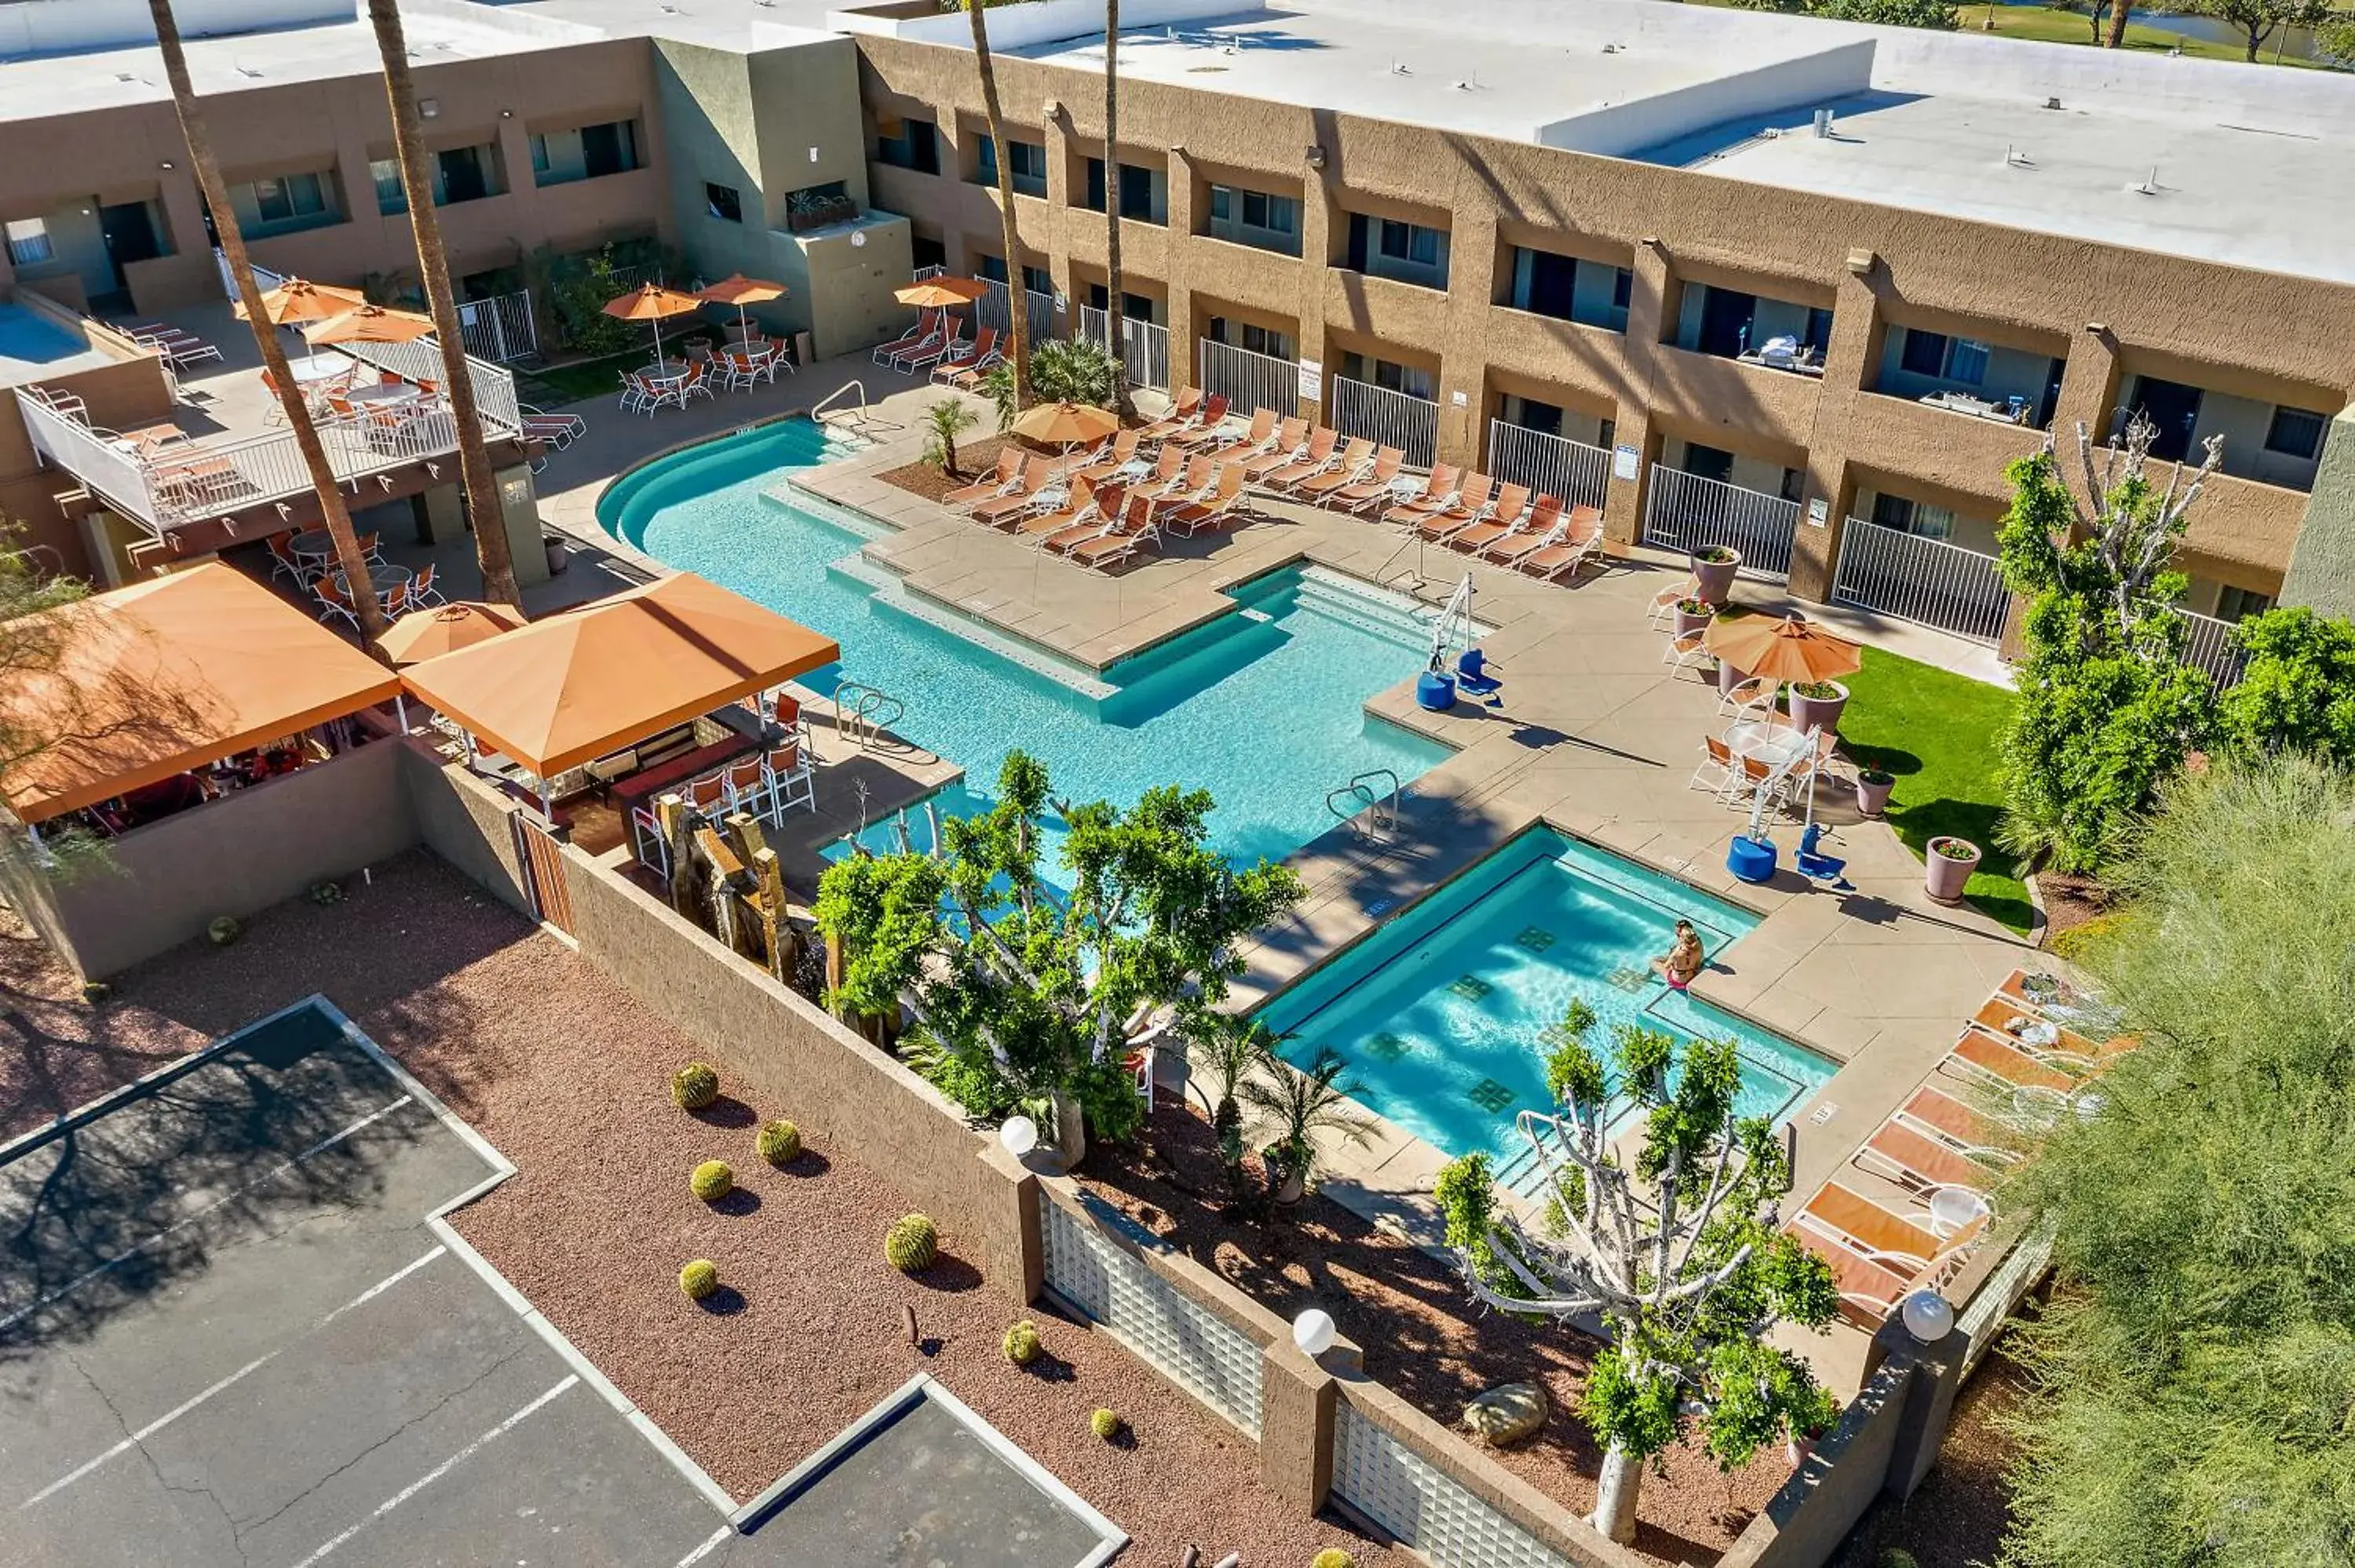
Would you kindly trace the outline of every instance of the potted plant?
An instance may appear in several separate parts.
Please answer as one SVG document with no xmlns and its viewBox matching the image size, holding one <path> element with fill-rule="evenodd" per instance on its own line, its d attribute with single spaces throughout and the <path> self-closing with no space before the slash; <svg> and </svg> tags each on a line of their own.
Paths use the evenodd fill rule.
<svg viewBox="0 0 2355 1568">
<path fill-rule="evenodd" d="M 1678 601 L 1674 607 L 1673 635 L 1678 638 L 1705 630 L 1716 613 L 1716 607 L 1700 597 L 1687 597 Z"/>
<path fill-rule="evenodd" d="M 1955 837 L 1941 835 L 1929 840 L 1925 863 L 1925 892 L 1933 901 L 1950 906 L 1960 903 L 1967 882 L 1981 862 L 1982 854 L 1979 847 L 1968 841 Z"/>
<path fill-rule="evenodd" d="M 1719 658 L 1717 669 L 1717 683 L 1721 694 L 1730 696 L 1737 686 L 1750 678 L 1748 672 L 1739 669 L 1724 659 Z"/>
<path fill-rule="evenodd" d="M 1859 811 L 1868 818 L 1878 818 L 1882 815 L 1895 781 L 1894 775 L 1878 768 L 1867 768 L 1859 770 L 1857 776 L 1857 800 Z"/>
<path fill-rule="evenodd" d="M 1816 727 L 1828 735 L 1837 735 L 1842 712 L 1849 693 L 1843 683 L 1835 681 L 1794 683 L 1788 688 L 1790 717 L 1794 726 L 1803 731 Z"/>
<path fill-rule="evenodd" d="M 1241 1097 L 1263 1118 L 1268 1139 L 1263 1150 L 1273 1198 L 1281 1205 L 1301 1202 L 1315 1173 L 1318 1157 L 1316 1135 L 1328 1132 L 1359 1147 L 1369 1142 L 1377 1124 L 1348 1098 L 1357 1086 L 1337 1081 L 1346 1064 L 1330 1047 L 1322 1049 L 1306 1070 L 1296 1070 L 1278 1063 L 1241 1085 Z"/>
<path fill-rule="evenodd" d="M 1690 568 L 1697 586 L 1698 596 L 1714 605 L 1721 606 L 1728 602 L 1742 560 L 1740 554 L 1730 547 L 1716 546 L 1694 551 L 1690 557 Z"/>
</svg>

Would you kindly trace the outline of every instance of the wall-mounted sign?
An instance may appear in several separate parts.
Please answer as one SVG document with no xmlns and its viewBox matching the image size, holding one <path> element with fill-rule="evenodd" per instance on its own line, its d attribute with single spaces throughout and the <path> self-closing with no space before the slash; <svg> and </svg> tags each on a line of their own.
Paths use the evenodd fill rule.
<svg viewBox="0 0 2355 1568">
<path fill-rule="evenodd" d="M 1825 498 L 1817 497 L 1808 502 L 1806 514 L 1808 524 L 1813 527 L 1821 528 L 1827 527 L 1828 515 L 1828 502 Z"/>
<path fill-rule="evenodd" d="M 1451 402 L 1453 407 L 1459 408 L 1465 408 L 1468 406 L 1468 397 L 1465 392 L 1460 389 L 1451 392 Z"/>
<path fill-rule="evenodd" d="M 1632 482 L 1637 478 L 1640 468 L 1640 455 L 1636 446 L 1619 445 L 1614 448 L 1613 457 L 1613 474 L 1615 479 Z"/>
<path fill-rule="evenodd" d="M 1316 400 L 1322 397 L 1322 362 L 1304 358 L 1297 363 L 1298 394 L 1302 398 Z"/>
</svg>

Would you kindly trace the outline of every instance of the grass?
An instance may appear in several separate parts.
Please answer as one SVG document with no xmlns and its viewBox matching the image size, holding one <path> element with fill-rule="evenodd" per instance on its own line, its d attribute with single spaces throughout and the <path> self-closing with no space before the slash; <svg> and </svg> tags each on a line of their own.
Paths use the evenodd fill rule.
<svg viewBox="0 0 2355 1568">
<path fill-rule="evenodd" d="M 642 344 L 615 355 L 540 367 L 519 376 L 518 393 L 522 400 L 547 409 L 585 399 L 619 397 L 622 371 L 641 368 L 651 359 L 651 347 Z"/>
<path fill-rule="evenodd" d="M 2034 912 L 2013 860 L 1993 843 L 1994 829 L 2003 809 L 1997 779 L 1997 738 L 2010 716 L 2016 698 L 2008 691 L 1870 647 L 1862 650 L 1863 668 L 1845 680 L 1851 694 L 1839 724 L 1841 740 L 1861 767 L 1878 768 L 1896 777 L 1886 818 L 1915 855 L 1924 855 L 1929 839 L 1946 834 L 1978 844 L 1985 858 L 1966 887 L 1967 902 L 2017 931 L 2030 930 Z"/>
<path fill-rule="evenodd" d="M 2042 5 L 1958 4 L 1959 35 L 1993 35 L 2016 39 L 2094 47 L 2090 23 L 2084 15 Z M 2244 43 L 2193 38 L 2129 20 L 2124 40 L 2125 49 L 2164 54 L 2179 48 L 2189 57 L 2246 63 Z M 2269 39 L 2257 62 L 2320 69 L 2325 62 L 2285 54 L 2276 60 Z M 1698 0 L 1703 4 L 1731 5 L 1735 0 Z"/>
</svg>

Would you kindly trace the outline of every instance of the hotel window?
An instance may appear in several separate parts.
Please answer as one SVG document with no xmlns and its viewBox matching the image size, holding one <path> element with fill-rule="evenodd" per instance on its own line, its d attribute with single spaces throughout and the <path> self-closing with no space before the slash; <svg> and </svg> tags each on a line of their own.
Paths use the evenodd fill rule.
<svg viewBox="0 0 2355 1568">
<path fill-rule="evenodd" d="M 2319 455 L 2328 421 L 2326 416 L 2317 412 L 2279 406 L 2273 414 L 2264 444 L 2266 450 L 2299 460 L 2313 461 Z"/>
<path fill-rule="evenodd" d="M 1212 341 L 1250 352 L 1288 361 L 1296 361 L 1296 345 L 1291 335 L 1281 331 L 1219 317 L 1211 317 L 1208 334 Z"/>
<path fill-rule="evenodd" d="M 1421 266 L 1433 266 L 1439 261 L 1439 231 L 1422 226 L 1383 218 L 1380 223 L 1379 249 L 1382 256 Z"/>
<path fill-rule="evenodd" d="M 6 221 L 4 230 L 11 263 L 19 266 L 27 266 L 48 262 L 54 259 L 54 249 L 42 218 Z"/>
<path fill-rule="evenodd" d="M 1901 368 L 1906 373 L 1932 378 L 1941 378 L 1945 373 L 1949 339 L 1944 334 L 1907 328 L 1901 354 Z"/>
<path fill-rule="evenodd" d="M 254 181 L 253 185 L 258 214 L 266 222 L 278 223 L 323 215 L 328 210 L 321 180 L 317 174 L 300 174 Z"/>
<path fill-rule="evenodd" d="M 2228 622 L 2236 623 L 2270 609 L 2274 601 L 2269 595 L 2225 585 L 2220 590 L 2215 618 Z"/>
<path fill-rule="evenodd" d="M 1427 401 L 1433 400 L 1435 394 L 1435 381 L 1433 372 L 1377 358 L 1371 359 L 1354 352 L 1345 352 L 1341 357 L 1340 373 L 1346 378 Z"/>
<path fill-rule="evenodd" d="M 1051 297 L 1055 292 L 1050 273 L 1045 269 L 1026 265 L 1023 269 L 1024 283 L 1026 290 L 1030 292 Z"/>
<path fill-rule="evenodd" d="M 945 246 L 943 240 L 920 235 L 911 235 L 911 265 L 920 271 L 926 267 L 945 267 L 947 259 Z"/>
<path fill-rule="evenodd" d="M 735 188 L 706 181 L 705 187 L 708 216 L 718 220 L 741 224 L 743 220 L 741 195 Z"/>
<path fill-rule="evenodd" d="M 1284 254 L 1298 255 L 1298 203 L 1291 197 L 1215 185 L 1210 187 L 1209 232 L 1212 237 Z"/>
<path fill-rule="evenodd" d="M 536 184 L 545 185 L 550 182 L 545 176 L 553 173 L 547 135 L 535 132 L 528 140 L 530 160 Z"/>
<path fill-rule="evenodd" d="M 407 212 L 408 206 L 400 164 L 397 158 L 371 160 L 370 170 L 380 214 L 389 216 Z"/>
<path fill-rule="evenodd" d="M 634 122 L 622 121 L 585 125 L 579 130 L 586 178 L 634 171 L 641 166 Z"/>
<path fill-rule="evenodd" d="M 1001 257 L 979 253 L 975 260 L 975 276 L 982 280 L 1005 284 L 1009 281 L 1006 261 Z"/>
<path fill-rule="evenodd" d="M 940 173 L 937 125 L 932 122 L 913 117 L 884 122 L 879 125 L 876 145 L 876 161 L 884 164 L 934 175 Z"/>
<path fill-rule="evenodd" d="M 1980 386 L 1985 380 L 1990 351 L 1989 344 L 1980 341 L 1959 337 L 1954 339 L 1948 358 L 1947 374 L 1950 378 L 1969 386 Z"/>
<path fill-rule="evenodd" d="M 1046 152 L 1043 144 L 1009 140 L 1011 185 L 1017 193 L 1043 197 L 1048 193 L 1048 179 Z"/>
<path fill-rule="evenodd" d="M 1955 514 L 1949 509 L 1913 502 L 1902 497 L 1883 493 L 1876 496 L 1871 521 L 1878 525 L 1934 541 L 1947 541 L 1953 531 Z"/>
<path fill-rule="evenodd" d="M 501 194 L 497 175 L 496 149 L 486 143 L 446 150 L 436 155 L 439 189 L 436 205 L 455 205 Z"/>
</svg>

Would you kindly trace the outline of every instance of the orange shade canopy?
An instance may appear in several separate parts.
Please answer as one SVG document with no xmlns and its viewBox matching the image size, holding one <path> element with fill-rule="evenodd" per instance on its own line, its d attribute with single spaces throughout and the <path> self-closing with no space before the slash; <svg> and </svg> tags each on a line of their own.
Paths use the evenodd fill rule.
<svg viewBox="0 0 2355 1568">
<path fill-rule="evenodd" d="M 1813 622 L 1766 614 L 1719 616 L 1711 621 L 1704 636 L 1704 647 L 1721 660 L 1753 678 L 1795 683 L 1819 682 L 1855 673 L 1861 665 L 1859 646 Z"/>
<path fill-rule="evenodd" d="M 349 343 L 409 343 L 431 334 L 434 329 L 431 317 L 367 303 L 322 321 L 304 331 L 304 339 L 313 345 Z"/>
<path fill-rule="evenodd" d="M 261 294 L 265 317 L 273 323 L 282 324 L 323 320 L 345 313 L 367 302 L 365 294 L 359 290 L 316 284 L 299 278 L 290 278 Z M 233 302 L 233 314 L 240 320 L 250 319 L 241 299 Z"/>
<path fill-rule="evenodd" d="M 420 663 L 401 674 L 409 690 L 543 779 L 838 659 L 837 642 L 697 576 L 685 573 Z"/>
<path fill-rule="evenodd" d="M 390 627 L 379 645 L 397 666 L 412 664 L 485 641 L 527 624 L 522 613 L 506 606 L 474 601 L 460 601 L 407 614 Z"/>
<path fill-rule="evenodd" d="M 1008 428 L 1011 433 L 1037 441 L 1067 444 L 1100 440 L 1119 428 L 1119 418 L 1108 409 L 1066 402 L 1037 405 L 1019 415 Z"/>
<path fill-rule="evenodd" d="M 902 303 L 922 308 L 947 308 L 972 302 L 987 291 L 986 286 L 976 280 L 943 276 L 919 281 L 895 291 L 894 298 Z"/>
<path fill-rule="evenodd" d="M 14 734 L 55 738 L 0 773 L 0 795 L 21 821 L 37 822 L 97 803 L 372 705 L 399 693 L 398 677 L 258 583 L 216 561 L 25 618 L 11 636 L 40 639 L 56 652 L 0 680 L 0 725 Z"/>
<path fill-rule="evenodd" d="M 626 320 L 657 320 L 695 312 L 704 302 L 694 295 L 669 290 L 652 283 L 648 283 L 610 301 L 601 308 L 602 314 Z"/>
<path fill-rule="evenodd" d="M 739 273 L 698 291 L 694 297 L 705 302 L 737 306 L 767 302 L 784 297 L 789 291 L 783 284 L 747 277 Z"/>
</svg>

